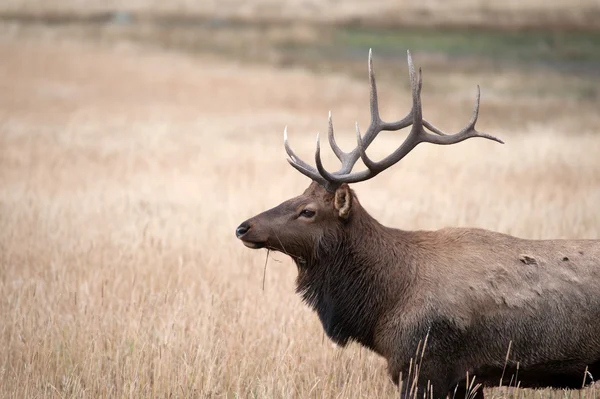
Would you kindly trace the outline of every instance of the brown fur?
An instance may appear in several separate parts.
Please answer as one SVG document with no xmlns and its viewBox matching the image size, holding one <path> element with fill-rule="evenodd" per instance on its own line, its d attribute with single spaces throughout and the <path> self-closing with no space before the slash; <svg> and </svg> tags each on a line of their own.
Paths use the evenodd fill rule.
<svg viewBox="0 0 600 399">
<path fill-rule="evenodd" d="M 442 397 L 458 388 L 457 395 L 465 395 L 464 379 L 467 373 L 486 386 L 498 385 L 504 372 L 503 384 L 508 384 L 518 368 L 518 378 L 522 387 L 578 388 L 592 379 L 585 377 L 586 366 L 594 378 L 600 379 L 600 240 L 526 240 L 482 229 L 448 228 L 437 231 L 404 231 L 383 226 L 367 213 L 346 184 L 331 193 L 314 181 L 303 194 L 242 223 L 237 232 L 238 237 L 253 249 L 265 247 L 289 254 L 298 266 L 297 290 L 309 306 L 317 312 L 328 336 L 341 346 L 352 340 L 373 350 L 387 359 L 390 376 L 398 384 L 400 375 L 407 376 L 411 359 L 422 341 L 427 339 L 417 384 L 420 393 L 425 392 L 428 380 L 433 386 L 435 397 Z M 476 397 L 484 397 L 481 389 Z M 508 345 L 511 349 L 506 363 Z"/>
</svg>

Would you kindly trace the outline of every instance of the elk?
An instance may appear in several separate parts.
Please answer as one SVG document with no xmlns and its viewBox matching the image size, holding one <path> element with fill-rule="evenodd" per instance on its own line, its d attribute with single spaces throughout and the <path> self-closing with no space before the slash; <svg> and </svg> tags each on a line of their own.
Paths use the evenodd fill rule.
<svg viewBox="0 0 600 399">
<path fill-rule="evenodd" d="M 480 98 L 479 86 L 471 121 L 456 134 L 446 134 L 423 118 L 421 102 L 422 75 L 415 72 L 410 52 L 407 52 L 413 107 L 403 120 L 384 122 L 379 115 L 377 90 L 372 64 L 372 55 L 369 51 L 370 108 L 371 122 L 363 136 L 356 124 L 357 147 L 346 153 L 336 144 L 330 112 L 328 135 L 330 146 L 342 165 L 337 172 L 327 171 L 322 164 L 318 134 L 315 156 L 316 168 L 299 158 L 291 148 L 284 129 L 284 145 L 290 165 L 313 181 L 302 194 L 243 222 L 236 228 L 236 237 L 252 249 L 265 248 L 289 255 L 298 267 L 297 290 L 306 304 L 316 311 L 327 336 L 342 347 L 352 340 L 386 358 L 389 375 L 394 383 L 411 389 L 401 389 L 400 397 L 465 397 L 484 398 L 483 389 L 469 392 L 467 375 L 483 386 L 508 385 L 515 376 L 521 387 L 577 389 L 600 377 L 600 240 L 530 240 L 477 228 L 445 228 L 435 231 L 406 231 L 382 225 L 365 210 L 349 185 L 370 179 L 398 162 L 420 143 L 447 145 L 478 137 L 502 143 L 500 139 L 476 130 Z M 410 131 L 401 146 L 379 162 L 373 161 L 365 151 L 381 131 L 396 131 L 410 126 Z M 421 349 L 417 376 L 408 382 L 409 375 L 419 348 Z M 367 169 L 352 172 L 359 157 Z"/>
</svg>

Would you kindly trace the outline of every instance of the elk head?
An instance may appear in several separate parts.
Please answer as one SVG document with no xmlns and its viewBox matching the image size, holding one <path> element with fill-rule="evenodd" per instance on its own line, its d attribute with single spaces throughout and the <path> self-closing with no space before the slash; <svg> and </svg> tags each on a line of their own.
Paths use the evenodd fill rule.
<svg viewBox="0 0 600 399">
<path fill-rule="evenodd" d="M 337 230 L 341 229 L 348 220 L 352 211 L 354 195 L 347 184 L 342 185 L 331 192 L 317 182 L 313 182 L 302 194 L 285 202 L 242 223 L 236 230 L 237 237 L 241 239 L 246 246 L 256 249 L 264 247 L 286 253 L 296 259 L 303 258 L 308 254 L 312 253 L 316 243 L 328 236 L 334 235 Z"/>
<path fill-rule="evenodd" d="M 330 146 L 342 165 L 337 172 L 329 172 L 324 168 L 321 160 L 319 135 L 317 134 L 315 161 L 316 168 L 297 157 L 289 145 L 287 137 L 287 127 L 284 131 L 284 146 L 289 157 L 288 162 L 297 170 L 314 181 L 304 193 L 283 203 L 244 222 L 236 230 L 236 235 L 249 248 L 268 248 L 286 253 L 296 259 L 302 259 L 312 254 L 325 237 L 338 236 L 336 232 L 344 231 L 357 214 L 364 212 L 348 184 L 370 179 L 401 160 L 417 145 L 424 142 L 442 145 L 454 144 L 473 137 L 480 137 L 503 143 L 499 138 L 479 132 L 475 128 L 479 110 L 480 92 L 478 87 L 472 118 L 464 128 L 455 134 L 446 134 L 422 117 L 421 97 L 422 81 L 421 69 L 416 74 L 410 53 L 407 52 L 413 104 L 410 111 L 403 119 L 393 122 L 384 122 L 379 115 L 377 91 L 372 62 L 372 54 L 370 50 L 369 55 L 370 100 L 371 122 L 363 136 L 356 123 L 357 146 L 350 152 L 344 152 L 335 141 L 331 112 L 329 116 L 328 138 Z M 403 144 L 388 156 L 378 162 L 371 160 L 366 153 L 367 148 L 381 131 L 396 131 L 410 126 L 411 130 Z M 368 169 L 356 172 L 351 172 L 359 157 Z"/>
</svg>

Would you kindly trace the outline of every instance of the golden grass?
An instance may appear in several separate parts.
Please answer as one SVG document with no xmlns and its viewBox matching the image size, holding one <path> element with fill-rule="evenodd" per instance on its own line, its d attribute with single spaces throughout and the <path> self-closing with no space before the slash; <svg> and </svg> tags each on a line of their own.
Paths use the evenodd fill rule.
<svg viewBox="0 0 600 399">
<path fill-rule="evenodd" d="M 341 351 L 325 340 L 317 318 L 294 293 L 295 268 L 285 256 L 273 254 L 267 265 L 265 291 L 261 289 L 265 252 L 250 251 L 235 240 L 234 229 L 241 221 L 302 191 L 309 181 L 286 165 L 282 144 L 283 125 L 289 125 L 290 140 L 302 155 L 311 159 L 315 132 L 325 130 L 327 111 L 332 109 L 341 143 L 352 146 L 354 120 L 367 124 L 367 86 L 340 75 L 318 76 L 305 71 L 243 65 L 202 56 L 155 52 L 128 46 L 107 47 L 89 43 L 29 40 L 0 37 L 0 54 L 11 54 L 0 65 L 0 397 L 271 397 L 368 398 L 397 396 L 380 358 L 355 345 Z M 507 140 L 503 146 L 479 139 L 444 148 L 424 145 L 391 170 L 355 188 L 365 207 L 383 223 L 408 229 L 434 229 L 449 225 L 478 226 L 530 238 L 600 237 L 600 139 L 597 107 L 591 104 L 535 98 L 512 100 L 493 93 L 509 76 L 480 75 L 476 82 L 471 75 L 426 75 L 426 83 L 447 80 L 462 89 L 456 94 L 425 95 L 425 114 L 442 127 L 457 128 L 469 118 L 474 84 L 480 83 L 484 90 L 480 127 Z M 409 108 L 406 84 L 381 85 L 384 115 L 391 119 Z M 374 158 L 402 139 L 388 134 L 373 146 Z M 562 397 L 562 392 L 528 392 L 525 397 Z M 545 118 L 527 124 L 526 109 L 534 109 Z M 489 391 L 493 396 L 504 397 L 505 392 Z"/>
</svg>

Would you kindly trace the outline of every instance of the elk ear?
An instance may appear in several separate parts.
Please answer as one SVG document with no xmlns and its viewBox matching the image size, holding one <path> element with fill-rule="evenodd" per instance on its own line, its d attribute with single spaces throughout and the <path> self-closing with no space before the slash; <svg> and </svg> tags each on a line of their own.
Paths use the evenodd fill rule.
<svg viewBox="0 0 600 399">
<path fill-rule="evenodd" d="M 352 193 L 348 185 L 349 184 L 344 184 L 338 188 L 335 193 L 334 204 L 335 209 L 338 211 L 338 216 L 342 219 L 346 219 L 349 217 L 352 204 Z"/>
</svg>

